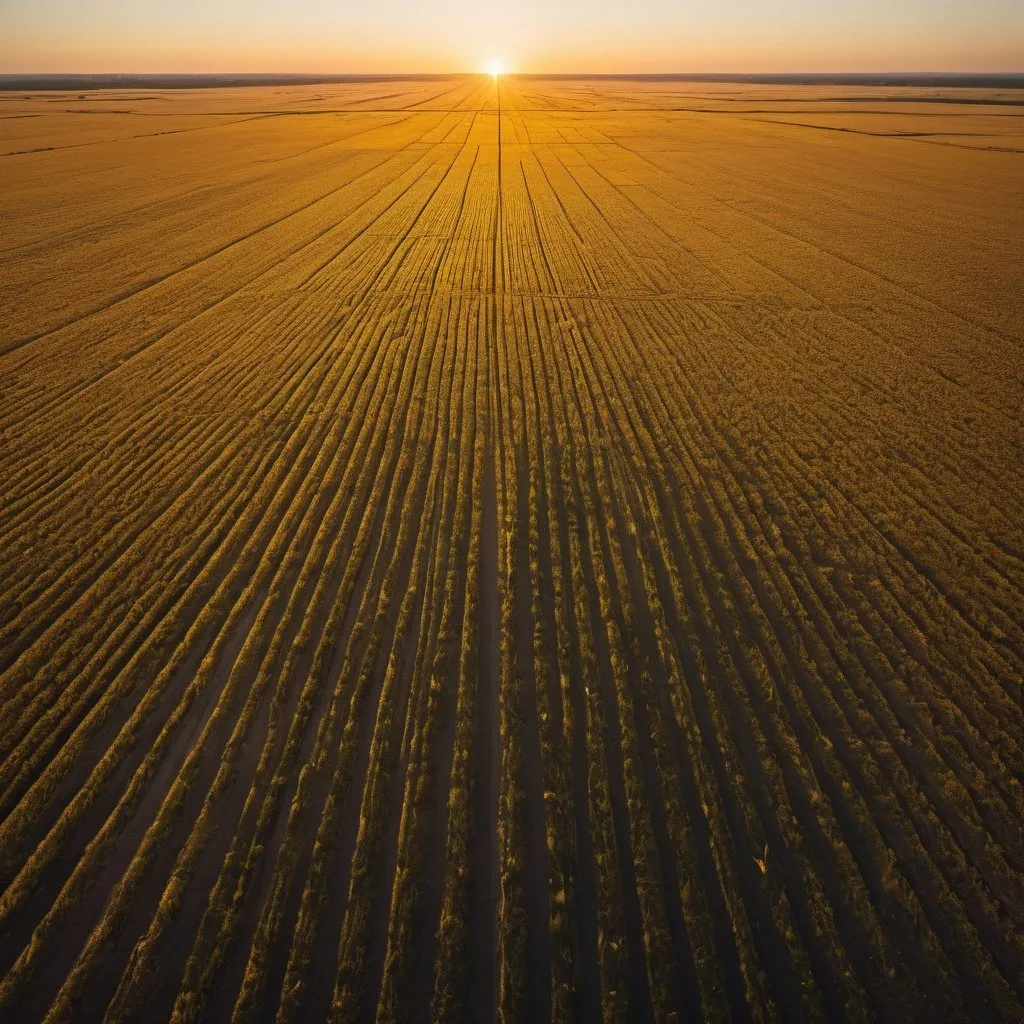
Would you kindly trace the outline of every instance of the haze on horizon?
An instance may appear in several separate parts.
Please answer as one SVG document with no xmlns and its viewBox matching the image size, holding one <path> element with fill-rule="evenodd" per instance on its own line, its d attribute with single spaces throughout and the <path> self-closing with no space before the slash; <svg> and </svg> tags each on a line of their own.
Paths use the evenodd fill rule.
<svg viewBox="0 0 1024 1024">
<path fill-rule="evenodd" d="M 182 0 L 174 4 L 152 0 L 5 0 L 0 11 L 0 73 L 204 72 L 268 72 L 369 73 L 482 71 L 495 59 L 510 72 L 671 72 L 1024 71 L 1024 5 L 1014 0 L 862 0 L 858 3 L 822 4 L 813 0 L 735 0 L 727 7 L 709 2 L 591 0 L 509 0 L 503 3 L 442 0 L 426 5 L 410 0 L 361 5 L 343 4 L 335 0 Z"/>
</svg>

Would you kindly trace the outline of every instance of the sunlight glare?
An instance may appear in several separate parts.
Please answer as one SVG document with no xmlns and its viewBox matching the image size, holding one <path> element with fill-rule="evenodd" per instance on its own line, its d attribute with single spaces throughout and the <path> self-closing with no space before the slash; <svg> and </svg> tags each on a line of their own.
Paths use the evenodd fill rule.
<svg viewBox="0 0 1024 1024">
<path fill-rule="evenodd" d="M 490 75 L 495 78 L 499 77 L 503 72 L 501 63 L 495 59 L 488 61 L 487 70 Z"/>
</svg>

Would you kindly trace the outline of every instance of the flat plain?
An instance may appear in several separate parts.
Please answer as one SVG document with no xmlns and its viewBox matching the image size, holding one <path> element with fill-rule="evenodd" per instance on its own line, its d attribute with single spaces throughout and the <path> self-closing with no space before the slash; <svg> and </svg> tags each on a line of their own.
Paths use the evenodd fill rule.
<svg viewBox="0 0 1024 1024">
<path fill-rule="evenodd" d="M 0 1020 L 193 1022 L 1021 1020 L 1024 1008 L 1024 92 L 904 87 L 820 87 L 459 77 L 314 86 L 0 95 Z"/>
</svg>

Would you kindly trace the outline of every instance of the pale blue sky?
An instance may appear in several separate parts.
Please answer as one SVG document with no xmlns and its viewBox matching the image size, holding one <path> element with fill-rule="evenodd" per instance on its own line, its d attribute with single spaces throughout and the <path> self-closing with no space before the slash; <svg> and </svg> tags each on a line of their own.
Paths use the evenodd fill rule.
<svg viewBox="0 0 1024 1024">
<path fill-rule="evenodd" d="M 688 0 L 483 0 L 378 0 L 372 4 L 327 0 L 21 0 L 0 0 L 0 72 L 82 71 L 307 71 L 336 72 L 480 70 L 493 58 L 519 71 L 751 71 L 1024 70 L 1024 0 L 733 0 L 729 3 Z"/>
</svg>

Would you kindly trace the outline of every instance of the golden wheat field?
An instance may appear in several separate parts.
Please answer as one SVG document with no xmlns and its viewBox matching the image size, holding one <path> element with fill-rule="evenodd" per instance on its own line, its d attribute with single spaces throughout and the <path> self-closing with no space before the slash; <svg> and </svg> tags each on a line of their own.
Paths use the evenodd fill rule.
<svg viewBox="0 0 1024 1024">
<path fill-rule="evenodd" d="M 901 87 L 790 87 L 650 81 L 453 77 L 315 86 L 0 94 L 0 1021 L 56 1022 L 799 1021 L 1020 1021 L 1024 1011 L 1024 93 Z"/>
</svg>

